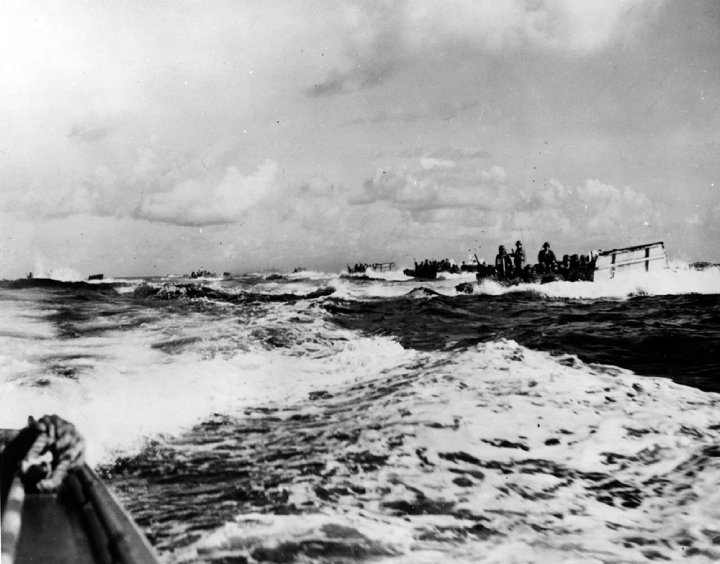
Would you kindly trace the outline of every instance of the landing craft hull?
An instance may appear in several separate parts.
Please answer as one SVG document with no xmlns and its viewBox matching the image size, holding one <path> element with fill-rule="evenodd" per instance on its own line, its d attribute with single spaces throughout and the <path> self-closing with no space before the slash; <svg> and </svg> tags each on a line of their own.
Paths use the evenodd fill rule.
<svg viewBox="0 0 720 564">
<path fill-rule="evenodd" d="M 430 270 L 420 271 L 409 269 L 405 269 L 403 272 L 406 276 L 423 279 L 432 280 L 437 279 L 438 272 Z"/>
<path fill-rule="evenodd" d="M 646 272 L 654 272 L 668 268 L 667 257 L 663 242 L 653 243 L 599 252 L 595 262 L 594 280 L 608 280 L 631 273 Z"/>
<path fill-rule="evenodd" d="M 16 564 L 41 563 L 94 564 L 104 562 L 127 564 L 158 564 L 157 556 L 139 528 L 120 503 L 88 465 L 84 464 L 69 471 L 58 491 L 54 493 L 24 492 L 18 499 L 9 501 L 3 516 L 3 528 L 10 522 L 19 522 L 19 536 L 3 530 L 2 563 L 9 562 Z M 0 429 L 0 454 L 17 434 L 14 430 Z M 15 477 L 12 488 L 23 489 L 19 477 Z M 6 519 L 9 512 L 15 512 L 16 516 Z"/>
</svg>

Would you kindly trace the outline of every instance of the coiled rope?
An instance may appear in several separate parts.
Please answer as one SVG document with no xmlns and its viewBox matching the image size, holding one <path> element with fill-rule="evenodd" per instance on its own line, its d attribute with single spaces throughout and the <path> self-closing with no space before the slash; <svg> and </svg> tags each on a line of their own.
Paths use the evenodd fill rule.
<svg viewBox="0 0 720 564">
<path fill-rule="evenodd" d="M 72 468 L 82 464 L 84 457 L 84 442 L 73 425 L 55 415 L 50 416 L 46 415 L 39 420 L 30 417 L 28 427 L 38 433 L 36 438 L 20 463 L 11 485 L 2 519 L 2 533 L 0 540 L 2 548 L 0 564 L 13 564 L 22 526 L 22 514 L 26 491 L 37 491 L 47 493 L 57 491 Z"/>
</svg>

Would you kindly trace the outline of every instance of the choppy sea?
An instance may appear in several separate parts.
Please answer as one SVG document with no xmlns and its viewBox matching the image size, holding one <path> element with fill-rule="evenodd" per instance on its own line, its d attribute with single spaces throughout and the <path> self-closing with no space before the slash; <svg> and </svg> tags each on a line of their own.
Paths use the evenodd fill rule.
<svg viewBox="0 0 720 564">
<path fill-rule="evenodd" d="M 720 558 L 720 271 L 675 265 L 666 271 L 603 282 L 562 282 L 506 288 L 490 282 L 475 286 L 472 295 L 458 294 L 454 287 L 473 276 L 421 282 L 393 273 L 353 276 L 316 272 L 253 274 L 216 279 L 152 278 L 88 282 L 35 279 L 0 282 L 0 427 L 23 427 L 28 415 L 58 414 L 74 423 L 87 440 L 89 462 L 104 476 L 166 562 L 254 563 L 259 562 L 507 563 L 714 562 Z"/>
</svg>

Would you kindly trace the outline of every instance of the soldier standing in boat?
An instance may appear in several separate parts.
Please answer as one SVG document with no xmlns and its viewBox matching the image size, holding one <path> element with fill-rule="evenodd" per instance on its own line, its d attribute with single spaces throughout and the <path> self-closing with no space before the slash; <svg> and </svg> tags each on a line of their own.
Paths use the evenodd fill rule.
<svg viewBox="0 0 720 564">
<path fill-rule="evenodd" d="M 515 273 L 516 276 L 521 276 L 525 265 L 526 256 L 521 241 L 516 241 L 516 248 L 509 254 L 512 256 L 514 265 Z"/>
<path fill-rule="evenodd" d="M 542 247 L 538 254 L 538 260 L 539 270 L 543 273 L 550 273 L 554 271 L 556 264 L 556 259 L 554 253 L 550 248 L 550 244 L 547 242 L 545 242 Z"/>
<path fill-rule="evenodd" d="M 495 263 L 495 267 L 498 279 L 503 280 L 509 278 L 512 271 L 512 262 L 511 258 L 507 253 L 503 245 L 501 245 L 496 256 Z"/>
</svg>

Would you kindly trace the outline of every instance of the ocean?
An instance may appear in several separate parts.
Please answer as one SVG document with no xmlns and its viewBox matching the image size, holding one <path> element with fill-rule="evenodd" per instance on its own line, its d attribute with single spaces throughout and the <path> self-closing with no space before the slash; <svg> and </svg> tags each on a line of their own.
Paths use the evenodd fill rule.
<svg viewBox="0 0 720 564">
<path fill-rule="evenodd" d="M 395 272 L 359 276 L 317 272 L 265 273 L 198 279 L 171 277 L 90 281 L 35 279 L 0 281 L 0 426 L 18 428 L 31 416 L 55 413 L 74 423 L 88 441 L 87 459 L 107 481 L 166 562 L 218 564 L 268 562 L 499 563 L 716 562 L 720 554 L 720 268 L 699 270 L 675 263 L 669 270 L 603 282 L 562 282 L 504 287 L 490 281 L 474 287 L 473 294 L 459 294 L 454 287 L 473 275 L 456 275 L 435 281 L 413 280 Z"/>
</svg>

